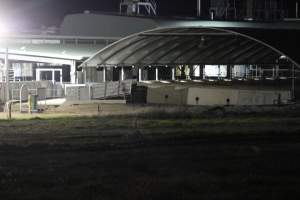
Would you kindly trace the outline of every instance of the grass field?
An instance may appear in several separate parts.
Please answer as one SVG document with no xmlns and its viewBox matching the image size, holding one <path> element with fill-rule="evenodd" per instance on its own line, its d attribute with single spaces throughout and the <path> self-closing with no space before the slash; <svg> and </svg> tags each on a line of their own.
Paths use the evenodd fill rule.
<svg viewBox="0 0 300 200">
<path fill-rule="evenodd" d="M 118 105 L 101 105 L 101 112 L 97 110 L 98 105 L 83 105 L 47 109 L 44 114 L 28 115 L 13 114 L 14 120 L 0 120 L 0 199 L 128 199 L 132 200 L 153 199 L 298 199 L 300 195 L 300 117 L 299 106 L 275 107 L 214 107 L 206 108 L 184 107 L 180 108 L 168 107 L 153 107 Z"/>
</svg>

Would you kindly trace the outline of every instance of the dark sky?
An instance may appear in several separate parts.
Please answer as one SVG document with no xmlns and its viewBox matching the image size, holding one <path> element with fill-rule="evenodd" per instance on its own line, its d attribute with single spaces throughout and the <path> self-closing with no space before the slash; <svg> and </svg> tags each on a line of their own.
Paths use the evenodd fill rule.
<svg viewBox="0 0 300 200">
<path fill-rule="evenodd" d="M 117 12 L 119 7 L 119 0 L 0 0 L 0 14 L 1 18 L 6 18 L 6 21 L 14 21 L 27 26 L 30 25 L 39 25 L 44 24 L 48 26 L 54 24 L 58 24 L 62 20 L 63 16 L 69 13 L 83 12 L 85 10 L 97 11 L 112 12 Z M 183 1 L 169 0 L 159 0 L 159 6 L 160 15 L 165 16 L 172 15 L 185 15 L 190 16 L 196 13 L 196 0 L 187 0 Z M 173 2 L 173 5 L 172 5 L 168 2 Z"/>
<path fill-rule="evenodd" d="M 0 0 L 0 19 L 3 19 L 7 21 L 12 21 L 15 25 L 28 27 L 29 26 L 39 26 L 43 25 L 49 26 L 54 25 L 58 25 L 61 21 L 64 15 L 71 13 L 81 12 L 85 10 L 97 11 L 112 12 L 117 12 L 118 10 L 119 0 Z M 196 14 L 196 0 L 157 0 L 159 7 L 159 15 L 164 16 L 192 16 Z M 290 4 L 294 5 L 295 0 L 287 0 Z"/>
</svg>

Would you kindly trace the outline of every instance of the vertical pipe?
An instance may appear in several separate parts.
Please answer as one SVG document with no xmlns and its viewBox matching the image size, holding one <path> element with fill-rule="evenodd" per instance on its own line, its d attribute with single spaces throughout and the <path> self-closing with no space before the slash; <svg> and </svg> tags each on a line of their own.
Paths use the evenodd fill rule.
<svg viewBox="0 0 300 200">
<path fill-rule="evenodd" d="M 197 16 L 200 17 L 201 17 L 201 0 L 197 0 Z"/>
<path fill-rule="evenodd" d="M 226 70 L 226 78 L 229 79 L 230 79 L 230 67 L 231 66 L 227 65 Z"/>
<path fill-rule="evenodd" d="M 172 67 L 172 79 L 174 82 L 175 78 L 175 67 Z"/>
<path fill-rule="evenodd" d="M 295 98 L 295 67 L 293 63 L 292 65 L 292 99 L 294 102 Z"/>
<path fill-rule="evenodd" d="M 63 80 L 63 74 L 62 69 L 59 70 L 60 74 L 60 84 L 62 84 Z"/>
<path fill-rule="evenodd" d="M 256 64 L 256 71 L 255 69 L 256 73 L 256 77 L 255 77 L 257 80 L 258 76 L 258 66 Z"/>
<path fill-rule="evenodd" d="M 20 113 L 22 113 L 22 93 L 24 86 L 24 84 L 22 84 L 20 90 L 19 96 L 20 100 L 19 107 Z"/>
<path fill-rule="evenodd" d="M 205 71 L 206 65 L 202 65 L 202 79 L 205 80 L 206 78 L 206 72 Z"/>
<path fill-rule="evenodd" d="M 71 82 L 73 84 L 77 83 L 76 82 L 77 77 L 76 76 L 76 62 L 77 61 L 73 60 L 72 59 L 70 68 Z"/>
<path fill-rule="evenodd" d="M 298 18 L 298 1 L 296 1 L 296 18 Z"/>
<path fill-rule="evenodd" d="M 52 81 L 53 85 L 55 81 L 55 71 L 56 70 L 52 69 Z"/>
<path fill-rule="evenodd" d="M 204 78 L 204 65 L 202 64 L 200 64 L 199 68 L 200 66 L 200 79 L 203 80 Z"/>
<path fill-rule="evenodd" d="M 121 81 L 124 81 L 124 67 L 121 67 Z"/>
<path fill-rule="evenodd" d="M 88 85 L 88 86 L 89 100 L 93 99 L 92 98 L 91 84 Z"/>
<path fill-rule="evenodd" d="M 103 70 L 103 81 L 105 84 L 106 80 L 106 67 L 104 65 Z"/>
<path fill-rule="evenodd" d="M 139 76 L 138 74 L 139 80 L 140 83 L 143 79 L 142 78 L 142 70 L 140 66 L 138 69 Z"/>
<path fill-rule="evenodd" d="M 156 67 L 155 70 L 155 79 L 157 82 L 159 78 L 158 75 L 158 67 Z"/>
<path fill-rule="evenodd" d="M 4 43 L 6 43 L 5 46 L 6 44 L 5 51 L 5 64 L 4 62 L 5 69 L 6 75 L 5 73 L 6 79 L 5 78 L 6 83 L 6 100 L 8 101 L 10 100 L 9 93 L 9 72 L 8 70 L 9 66 L 8 51 L 8 46 L 6 42 Z"/>
</svg>

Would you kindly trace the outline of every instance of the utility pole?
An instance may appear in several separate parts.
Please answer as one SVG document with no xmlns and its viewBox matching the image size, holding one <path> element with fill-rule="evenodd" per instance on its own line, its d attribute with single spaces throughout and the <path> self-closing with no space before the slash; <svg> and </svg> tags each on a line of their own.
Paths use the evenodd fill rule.
<svg viewBox="0 0 300 200">
<path fill-rule="evenodd" d="M 5 79 L 6 85 L 5 83 L 6 89 L 5 87 L 6 91 L 6 101 L 9 101 L 10 100 L 9 93 L 9 66 L 8 51 L 8 45 L 6 40 L 5 42 L 5 62 L 4 64 L 5 68 L 4 66 L 5 70 L 5 77 L 6 75 Z"/>
</svg>

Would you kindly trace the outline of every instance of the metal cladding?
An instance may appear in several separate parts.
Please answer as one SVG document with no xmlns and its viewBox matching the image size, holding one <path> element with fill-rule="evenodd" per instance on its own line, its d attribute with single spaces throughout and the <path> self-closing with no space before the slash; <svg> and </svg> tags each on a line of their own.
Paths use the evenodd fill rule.
<svg viewBox="0 0 300 200">
<path fill-rule="evenodd" d="M 287 1 L 281 0 L 210 0 L 210 6 L 209 11 L 211 18 L 218 19 L 234 19 L 234 20 L 238 19 L 259 20 L 275 20 L 282 19 L 288 15 L 287 6 Z"/>
</svg>

